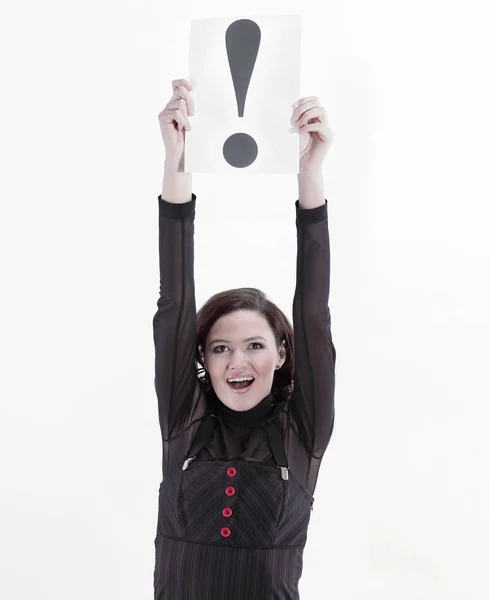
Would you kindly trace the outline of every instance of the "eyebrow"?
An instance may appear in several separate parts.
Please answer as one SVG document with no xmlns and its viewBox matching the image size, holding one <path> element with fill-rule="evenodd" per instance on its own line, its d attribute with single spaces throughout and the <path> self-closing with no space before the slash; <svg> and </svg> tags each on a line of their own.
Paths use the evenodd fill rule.
<svg viewBox="0 0 489 600">
<path fill-rule="evenodd" d="M 242 341 L 246 342 L 258 339 L 262 340 L 266 342 L 267 340 L 264 338 L 260 336 L 256 336 L 252 337 L 249 337 Z M 226 340 L 220 339 L 215 339 L 210 342 L 209 341 L 209 346 L 215 343 L 231 343 L 231 342 Z"/>
</svg>

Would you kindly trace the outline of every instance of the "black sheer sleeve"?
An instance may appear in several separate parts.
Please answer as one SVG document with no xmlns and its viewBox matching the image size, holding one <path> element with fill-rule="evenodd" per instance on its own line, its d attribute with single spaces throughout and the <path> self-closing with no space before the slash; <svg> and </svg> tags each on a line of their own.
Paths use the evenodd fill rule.
<svg viewBox="0 0 489 600">
<path fill-rule="evenodd" d="M 301 461 L 302 466 L 301 471 L 307 470 L 306 486 L 311 492 L 315 487 L 320 461 L 331 438 L 334 422 L 334 396 L 336 351 L 332 340 L 330 311 L 328 306 L 330 283 L 330 250 L 327 211 L 327 203 L 313 209 L 301 209 L 297 200 L 296 205 L 297 248 L 296 288 L 293 303 L 293 315 L 295 358 L 294 391 L 290 409 L 291 415 L 302 441 L 306 441 L 309 458 L 308 463 Z"/>
<path fill-rule="evenodd" d="M 193 193 L 190 202 L 180 204 L 170 203 L 158 196 L 159 212 L 159 254 L 160 290 L 156 313 L 153 319 L 153 330 L 155 350 L 155 386 L 158 403 L 158 413 L 163 442 L 163 471 L 167 470 L 175 445 L 170 444 L 170 439 L 177 435 L 187 423 L 193 412 L 199 396 L 198 391 L 199 386 L 195 363 L 196 312 L 194 276 L 194 226 L 196 197 Z"/>
</svg>

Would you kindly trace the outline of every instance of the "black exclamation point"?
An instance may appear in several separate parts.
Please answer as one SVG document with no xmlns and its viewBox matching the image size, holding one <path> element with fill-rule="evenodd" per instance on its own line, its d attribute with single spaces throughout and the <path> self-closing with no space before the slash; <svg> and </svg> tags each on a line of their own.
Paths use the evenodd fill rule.
<svg viewBox="0 0 489 600">
<path fill-rule="evenodd" d="M 243 117 L 247 93 L 259 49 L 261 38 L 261 32 L 259 26 L 253 21 L 246 19 L 242 19 L 234 22 L 229 26 L 226 32 L 226 47 L 238 108 L 238 116 Z M 258 152 L 256 141 L 249 135 L 245 133 L 235 133 L 226 140 L 223 146 L 223 157 L 232 166 L 241 168 L 246 167 L 253 163 L 256 159 Z"/>
</svg>

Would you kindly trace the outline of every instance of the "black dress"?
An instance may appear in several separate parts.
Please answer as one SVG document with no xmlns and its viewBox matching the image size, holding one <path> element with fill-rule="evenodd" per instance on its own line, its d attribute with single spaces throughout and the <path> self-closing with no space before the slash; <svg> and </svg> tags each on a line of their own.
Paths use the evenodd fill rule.
<svg viewBox="0 0 489 600">
<path fill-rule="evenodd" d="M 330 330 L 329 294 L 330 264 L 327 204 L 313 209 L 301 209 L 296 201 L 297 266 L 293 313 L 295 355 L 294 394 L 289 402 L 277 402 L 272 392 L 251 410 L 240 412 L 231 410 L 220 401 L 214 392 L 206 395 L 197 377 L 195 360 L 196 314 L 194 279 L 194 226 L 196 198 L 194 193 L 190 202 L 173 205 L 159 197 L 160 296 L 153 321 L 155 350 L 155 384 L 163 443 L 163 479 L 160 485 L 158 519 L 155 543 L 154 600 L 299 600 L 298 584 L 302 573 L 302 559 L 320 464 L 331 437 L 334 423 L 335 349 Z M 309 452 L 299 431 L 298 419 L 307 435 Z"/>
</svg>

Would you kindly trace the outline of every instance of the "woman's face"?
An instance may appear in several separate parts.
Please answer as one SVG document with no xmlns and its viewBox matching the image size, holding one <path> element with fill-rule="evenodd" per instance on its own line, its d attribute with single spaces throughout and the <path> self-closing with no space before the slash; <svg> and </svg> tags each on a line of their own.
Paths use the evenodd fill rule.
<svg viewBox="0 0 489 600">
<path fill-rule="evenodd" d="M 271 391 L 275 370 L 283 365 L 286 358 L 283 344 L 278 351 L 273 333 L 266 319 L 254 311 L 240 310 L 222 317 L 215 322 L 207 337 L 203 363 L 209 374 L 214 391 L 223 404 L 236 411 L 246 411 L 260 403 Z M 254 379 L 250 387 L 242 390 L 233 390 L 227 379 L 249 374 Z"/>
</svg>

